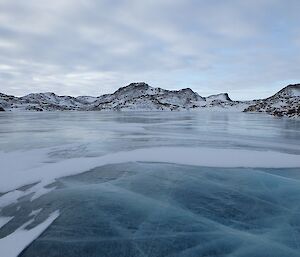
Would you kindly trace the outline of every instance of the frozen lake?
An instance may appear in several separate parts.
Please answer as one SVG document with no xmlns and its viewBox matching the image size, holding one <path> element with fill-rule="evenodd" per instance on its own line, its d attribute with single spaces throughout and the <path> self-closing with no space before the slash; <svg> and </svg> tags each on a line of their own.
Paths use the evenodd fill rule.
<svg viewBox="0 0 300 257">
<path fill-rule="evenodd" d="M 9 112 L 0 114 L 0 257 L 21 256 L 25 257 L 124 256 L 132 257 L 137 256 L 200 256 L 269 257 L 300 256 L 300 121 L 274 118 L 268 115 L 221 112 L 148 112 L 144 113 L 58 112 L 32 113 Z"/>
</svg>

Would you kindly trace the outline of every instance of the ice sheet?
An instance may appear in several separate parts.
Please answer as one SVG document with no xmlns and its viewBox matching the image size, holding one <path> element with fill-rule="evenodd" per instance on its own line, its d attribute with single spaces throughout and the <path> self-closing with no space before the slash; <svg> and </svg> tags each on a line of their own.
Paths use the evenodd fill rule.
<svg viewBox="0 0 300 257">
<path fill-rule="evenodd" d="M 87 203 L 87 211 L 95 205 L 105 203 L 101 208 L 95 209 L 95 213 L 107 221 L 97 234 L 116 229 L 122 235 L 125 231 L 125 241 L 117 240 L 119 248 L 114 247 L 121 255 L 132 230 L 136 232 L 137 241 L 132 249 L 138 250 L 138 254 L 126 256 L 140 256 L 140 252 L 154 251 L 152 255 L 165 257 L 163 249 L 171 250 L 184 256 L 193 256 L 194 252 L 215 256 L 222 245 L 228 250 L 234 249 L 230 256 L 253 256 L 253 250 L 260 251 L 260 256 L 265 257 L 264 248 L 275 249 L 267 255 L 273 257 L 272 253 L 283 253 L 289 256 L 297 256 L 298 224 L 299 181 L 296 175 L 300 165 L 300 121 L 279 119 L 257 114 L 204 112 L 166 113 L 103 113 L 99 112 L 19 113 L 0 113 L 0 214 L 3 226 L 0 230 L 0 234 L 6 237 L 31 218 L 34 210 L 43 209 L 35 216 L 34 227 L 44 220 L 47 215 L 58 209 L 65 207 L 65 222 L 70 222 L 69 218 Z M 186 167 L 179 167 L 175 172 L 165 171 L 163 167 L 169 167 L 167 163 L 176 163 L 176 165 L 195 165 L 197 172 L 191 176 L 186 176 Z M 199 223 L 206 225 L 215 224 L 217 228 L 225 228 L 212 233 L 210 229 L 195 231 Z M 93 177 L 93 170 L 104 169 L 106 164 L 113 165 L 110 171 L 99 177 Z M 139 176 L 130 176 L 123 169 L 128 163 L 141 169 L 133 171 Z M 127 224 L 139 216 L 144 222 L 139 230 Z M 183 223 L 186 230 L 168 234 L 168 229 L 177 227 L 177 220 Z M 251 235 L 242 231 L 230 228 L 247 225 L 252 228 Z M 237 168 L 229 177 L 221 172 L 228 167 Z M 83 176 L 74 184 L 64 176 Z M 107 219 L 99 214 L 106 212 L 109 217 L 111 209 L 115 219 Z M 209 167 L 208 177 L 195 178 Z M 84 186 L 85 174 L 79 174 L 86 171 L 91 184 Z M 243 203 L 252 205 L 255 211 L 250 213 Z M 137 210 L 147 209 L 149 212 L 134 216 Z M 67 191 L 61 190 L 61 183 L 71 186 Z M 98 243 L 111 247 L 109 239 Z M 198 217 L 190 214 L 201 209 L 202 213 Z M 70 235 L 74 235 L 76 224 L 70 227 Z M 294 167 L 293 176 L 289 176 L 288 167 Z M 248 247 L 234 248 L 241 243 L 251 245 Z M 92 227 L 102 224 L 100 217 Z M 212 167 L 219 167 L 220 173 L 216 173 Z M 84 212 L 87 220 L 93 214 Z M 236 167 L 249 167 L 246 172 Z M 118 172 L 123 175 L 110 180 Z M 210 179 L 222 177 L 218 183 Z M 242 219 L 236 219 L 231 215 L 241 215 Z M 135 246 L 142 240 L 142 249 Z M 228 227 L 224 222 L 236 222 Z M 60 223 L 63 230 L 68 223 Z M 78 199 L 80 205 L 71 205 Z M 156 162 L 157 166 L 151 166 L 149 162 Z M 181 251 L 175 251 L 177 246 L 182 247 Z M 148 190 L 147 192 L 137 193 L 138 190 Z M 15 217 L 10 222 L 6 217 Z M 118 213 L 123 210 L 123 214 L 119 218 Z M 80 214 L 79 221 L 85 223 Z M 118 163 L 122 170 L 117 172 Z M 268 168 L 264 170 L 256 169 L 257 167 Z M 147 177 L 153 171 L 158 173 Z M 95 195 L 96 199 L 87 200 Z M 119 220 L 123 216 L 129 219 Z M 85 231 L 82 226 L 78 231 Z M 189 180 L 195 180 L 191 185 Z M 257 231 L 263 235 L 257 236 Z"/>
<path fill-rule="evenodd" d="M 153 256 L 157 257 L 174 256 L 186 257 L 197 256 L 225 257 L 229 256 L 242 257 L 295 257 L 299 256 L 299 237 L 300 177 L 294 169 L 216 168 L 157 163 L 124 163 L 103 166 L 79 175 L 57 179 L 60 188 L 27 205 L 32 207 L 43 206 L 50 212 L 52 208 L 60 208 L 61 217 L 21 255 L 22 257 L 41 256 L 55 257 L 92 256 L 129 256 L 134 257 Z"/>
</svg>

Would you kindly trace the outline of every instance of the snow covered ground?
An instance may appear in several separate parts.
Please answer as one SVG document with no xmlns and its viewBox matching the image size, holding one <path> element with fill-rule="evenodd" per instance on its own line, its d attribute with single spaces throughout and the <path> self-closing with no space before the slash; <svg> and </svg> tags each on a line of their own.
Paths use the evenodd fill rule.
<svg viewBox="0 0 300 257">
<path fill-rule="evenodd" d="M 300 181 L 300 122 L 296 120 L 278 119 L 256 114 L 210 112 L 174 112 L 170 113 L 156 112 L 106 113 L 94 112 L 0 113 L 0 252 L 6 254 L 2 257 L 16 256 L 22 252 L 21 256 L 73 256 L 85 252 L 89 256 L 169 256 L 204 256 L 273 256 L 298 256 L 300 195 L 299 185 Z M 18 247 L 12 245 L 17 241 Z"/>
</svg>

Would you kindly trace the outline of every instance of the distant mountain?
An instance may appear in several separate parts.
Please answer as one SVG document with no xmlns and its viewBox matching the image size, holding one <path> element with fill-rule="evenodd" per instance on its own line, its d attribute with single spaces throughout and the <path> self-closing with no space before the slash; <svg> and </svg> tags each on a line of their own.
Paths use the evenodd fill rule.
<svg viewBox="0 0 300 257">
<path fill-rule="evenodd" d="M 219 94 L 213 95 L 206 97 L 206 101 L 228 101 L 232 102 L 232 101 L 229 96 L 228 93 L 223 93 Z"/>
<path fill-rule="evenodd" d="M 273 96 L 262 100 L 244 101 L 233 101 L 226 92 L 224 93 L 203 97 L 189 88 L 178 90 L 168 90 L 160 88 L 154 88 L 143 82 L 138 83 L 132 83 L 127 86 L 120 88 L 111 94 L 107 94 L 96 97 L 90 96 L 80 96 L 76 97 L 66 96 L 59 96 L 51 92 L 45 93 L 34 93 L 21 97 L 17 97 L 0 93 L 0 110 L 10 110 L 53 111 L 75 110 L 82 111 L 161 111 L 190 110 L 203 108 L 216 109 L 231 109 L 247 112 L 265 112 L 274 115 L 280 116 L 299 117 L 300 84 L 294 85 L 290 85 L 281 90 Z"/>
<path fill-rule="evenodd" d="M 198 107 L 199 102 L 205 101 L 205 99 L 190 89 L 188 88 L 176 91 L 172 91 L 159 88 L 154 88 L 145 83 L 132 83 L 129 85 L 121 88 L 116 91 L 112 94 L 108 94 L 101 96 L 94 102 L 87 106 L 87 110 L 156 110 L 173 110 L 190 109 Z"/>
<path fill-rule="evenodd" d="M 224 107 L 228 102 L 232 102 L 226 93 L 206 98 L 201 96 L 189 88 L 178 90 L 167 90 L 160 88 L 154 88 L 145 83 L 141 82 L 142 83 L 132 83 L 127 86 L 119 88 L 118 90 L 111 94 L 106 94 L 98 97 L 86 96 L 73 97 L 69 96 L 59 96 L 53 93 L 34 93 L 21 97 L 16 97 L 3 94 L 0 95 L 0 106 L 8 110 L 18 109 L 25 110 L 37 111 L 70 110 L 93 111 L 102 111 L 106 110 L 123 111 L 135 110 L 140 111 L 167 110 L 187 110 L 202 107 L 210 107 L 215 106 Z"/>
<path fill-rule="evenodd" d="M 78 109 L 78 107 L 84 105 L 80 101 L 73 97 L 67 96 L 59 96 L 53 93 L 34 93 L 21 97 L 17 97 L 1 94 L 0 95 L 0 105 L 5 109 L 13 110 L 14 109 L 41 111 L 46 110 L 50 111 L 55 110 L 73 110 Z"/>
<path fill-rule="evenodd" d="M 265 112 L 272 115 L 277 116 L 300 117 L 300 84 L 295 84 L 293 85 L 289 85 L 284 88 L 272 96 L 265 99 L 259 100 L 254 104 L 245 109 L 244 112 Z"/>
</svg>

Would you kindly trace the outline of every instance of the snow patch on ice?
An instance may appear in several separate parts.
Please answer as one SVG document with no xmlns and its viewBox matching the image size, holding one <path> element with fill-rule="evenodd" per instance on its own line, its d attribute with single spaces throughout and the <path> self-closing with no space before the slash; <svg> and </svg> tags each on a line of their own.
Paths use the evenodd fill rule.
<svg viewBox="0 0 300 257">
<path fill-rule="evenodd" d="M 0 208 L 2 208 L 8 205 L 9 204 L 16 203 L 20 197 L 24 196 L 28 194 L 29 194 L 28 191 L 15 190 L 10 192 L 9 192 L 0 197 Z M 5 178 L 2 179 L 5 180 Z"/>
<path fill-rule="evenodd" d="M 16 257 L 32 242 L 46 230 L 53 222 L 59 215 L 59 211 L 55 211 L 42 223 L 33 228 L 29 230 L 26 230 L 25 227 L 26 227 L 33 222 L 33 219 L 29 221 L 24 224 L 14 232 L 11 234 L 5 237 L 0 239 L 0 243 L 1 255 L 3 257 Z"/>
<path fill-rule="evenodd" d="M 36 167 L 40 166 L 42 162 L 44 162 L 49 159 L 48 158 L 49 148 L 40 148 L 42 149 L 38 149 L 23 151 L 14 151 L 10 152 L 0 151 L 0 159 L 1 167 L 6 168 L 6 167 L 13 171 L 18 170 L 23 170 L 25 174 L 27 170 Z"/>
<path fill-rule="evenodd" d="M 43 209 L 41 207 L 40 209 L 34 210 L 28 215 L 30 216 L 35 216 L 39 214 Z"/>
<path fill-rule="evenodd" d="M 0 229 L 5 225 L 11 220 L 14 218 L 12 217 L 0 217 Z"/>
<path fill-rule="evenodd" d="M 130 151 L 114 153 L 98 157 L 92 157 L 68 159 L 54 163 L 40 163 L 25 171 L 10 165 L 6 163 L 1 171 L 0 192 L 6 192 L 13 190 L 22 186 L 38 182 L 41 182 L 25 191 L 16 190 L 8 193 L 0 197 L 0 206 L 4 199 L 9 201 L 30 193 L 43 190 L 47 193 L 44 187 L 45 186 L 55 181 L 56 178 L 77 174 L 102 165 L 129 162 L 137 162 L 141 161 L 150 162 L 157 162 L 174 163 L 186 165 L 192 165 L 216 167 L 265 167 L 269 168 L 290 167 L 300 167 L 300 160 L 299 155 L 267 151 L 258 151 L 235 149 L 190 148 L 186 147 L 159 147 L 153 148 L 138 149 Z M 6 153 L 1 153 L 0 156 L 4 161 Z M 33 151 L 27 153 L 32 156 Z M 14 153 L 8 153 L 10 156 Z"/>
</svg>

